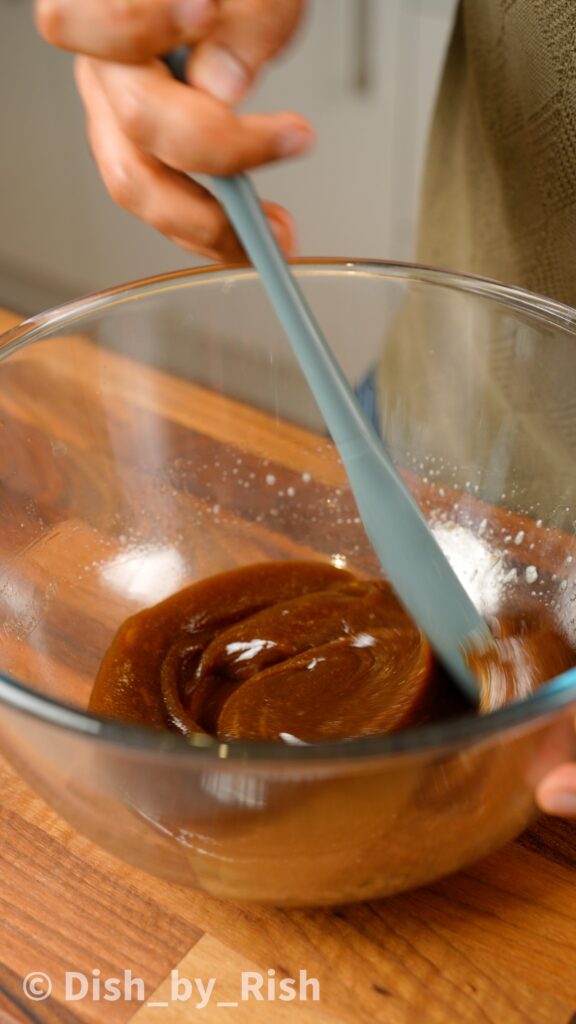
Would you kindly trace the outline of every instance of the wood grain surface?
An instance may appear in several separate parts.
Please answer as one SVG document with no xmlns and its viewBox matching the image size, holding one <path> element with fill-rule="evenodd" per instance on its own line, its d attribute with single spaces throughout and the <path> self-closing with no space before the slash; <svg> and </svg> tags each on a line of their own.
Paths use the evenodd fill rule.
<svg viewBox="0 0 576 1024">
<path fill-rule="evenodd" d="M 566 1024 L 576 1021 L 576 825 L 546 819 L 497 854 L 433 886 L 391 899 L 327 910 L 277 910 L 228 903 L 166 883 L 124 864 L 80 836 L 23 783 L 8 765 L 0 761 L 0 1024 L 17 1022 L 142 1021 L 253 1021 L 331 1024 L 414 1024 L 438 1022 Z M 300 970 L 319 981 L 319 1001 L 241 1001 L 241 972 L 259 972 L 267 979 L 298 978 Z M 143 984 L 132 1000 L 66 999 L 65 972 L 82 972 L 88 979 L 122 977 L 128 971 Z M 197 1008 L 198 988 L 187 1002 L 173 999 L 174 970 L 180 979 L 217 980 L 206 1008 Z M 43 972 L 52 979 L 52 994 L 36 1002 L 25 995 L 23 981 L 30 972 Z M 278 458 L 286 467 L 300 468 L 297 430 Z M 244 424 L 257 447 L 259 423 Z M 1 314 L 0 329 L 7 329 L 15 319 Z"/>
</svg>

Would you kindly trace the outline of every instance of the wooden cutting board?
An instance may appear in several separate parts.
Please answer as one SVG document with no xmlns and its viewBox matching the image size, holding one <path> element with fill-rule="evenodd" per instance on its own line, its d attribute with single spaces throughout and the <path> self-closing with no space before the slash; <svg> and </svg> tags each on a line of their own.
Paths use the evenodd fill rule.
<svg viewBox="0 0 576 1024">
<path fill-rule="evenodd" d="M 576 826 L 563 821 L 543 820 L 515 843 L 462 873 L 425 889 L 391 899 L 329 910 L 274 910 L 228 903 L 163 882 L 121 863 L 80 836 L 24 784 L 6 763 L 0 763 L 0 1023 L 97 1021 L 182 1022 L 198 1019 L 208 1022 L 302 1022 L 311 1024 L 465 1022 L 504 1024 L 525 1022 L 576 1023 Z M 268 981 L 299 977 L 300 970 L 317 980 L 320 999 L 288 1002 L 240 999 L 242 972 L 252 972 Z M 202 996 L 196 983 L 188 1000 L 175 1000 L 173 971 L 181 979 L 215 980 L 212 996 L 203 1010 L 196 1007 Z M 95 982 L 126 977 L 131 972 L 133 999 L 98 1000 Z M 25 993 L 24 981 L 31 972 L 41 972 L 52 980 L 53 995 L 36 1001 Z M 65 972 L 84 976 L 89 992 L 83 999 L 65 999 Z M 0 313 L 0 329 L 7 329 L 17 319 Z M 72 994 L 78 994 L 81 982 L 76 977 Z M 47 988 L 46 978 L 37 980 L 42 992 Z"/>
</svg>

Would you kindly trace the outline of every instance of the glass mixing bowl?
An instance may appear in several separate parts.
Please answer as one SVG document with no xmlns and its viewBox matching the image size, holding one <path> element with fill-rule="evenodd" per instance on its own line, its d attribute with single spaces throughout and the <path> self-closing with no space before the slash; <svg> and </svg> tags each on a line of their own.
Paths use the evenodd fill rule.
<svg viewBox="0 0 576 1024">
<path fill-rule="evenodd" d="M 341 463 L 254 272 L 248 268 L 209 268 L 143 281 L 88 298 L 27 321 L 0 339 L 0 743 L 5 754 L 38 791 L 78 829 L 121 857 L 149 871 L 223 897 L 287 904 L 331 904 L 394 893 L 450 873 L 515 836 L 534 815 L 533 788 L 548 770 L 575 754 L 576 670 L 528 698 L 483 717 L 465 717 L 387 736 L 304 746 L 264 743 L 227 743 L 135 727 L 91 716 L 86 710 L 96 670 L 118 627 L 128 615 L 209 574 L 271 558 L 320 558 L 367 574 L 380 571 L 356 512 Z M 484 615 L 530 603 L 545 611 L 574 642 L 576 629 L 575 450 L 576 314 L 565 306 L 493 283 L 407 265 L 336 261 L 300 261 L 293 269 L 349 378 L 360 391 L 443 548 Z"/>
</svg>

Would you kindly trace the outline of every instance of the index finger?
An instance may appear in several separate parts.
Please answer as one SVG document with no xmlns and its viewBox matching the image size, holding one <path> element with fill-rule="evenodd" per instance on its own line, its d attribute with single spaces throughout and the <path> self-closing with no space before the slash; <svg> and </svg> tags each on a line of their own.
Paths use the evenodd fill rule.
<svg viewBox="0 0 576 1024">
<path fill-rule="evenodd" d="M 217 13 L 215 0 L 116 0 L 52 0 L 35 0 L 35 14 L 38 30 L 48 42 L 63 49 L 121 62 L 138 62 L 147 60 L 184 43 L 191 43 L 203 37 L 213 24 Z"/>
</svg>

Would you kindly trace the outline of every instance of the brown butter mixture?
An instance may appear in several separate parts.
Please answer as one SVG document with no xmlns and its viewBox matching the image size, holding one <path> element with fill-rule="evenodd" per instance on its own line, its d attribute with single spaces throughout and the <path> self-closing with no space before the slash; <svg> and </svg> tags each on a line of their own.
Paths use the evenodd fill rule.
<svg viewBox="0 0 576 1024">
<path fill-rule="evenodd" d="M 228 738 L 318 741 L 385 733 L 466 712 L 466 704 L 433 657 L 428 642 L 403 609 L 386 580 L 361 580 L 326 563 L 303 562 L 263 562 L 208 578 L 129 618 L 120 628 L 101 665 L 90 701 L 90 711 L 128 722 Z M 489 653 L 469 659 L 482 684 L 482 710 L 490 710 L 529 691 L 575 663 L 573 651 L 549 626 L 524 620 L 493 623 L 495 642 Z"/>
</svg>

